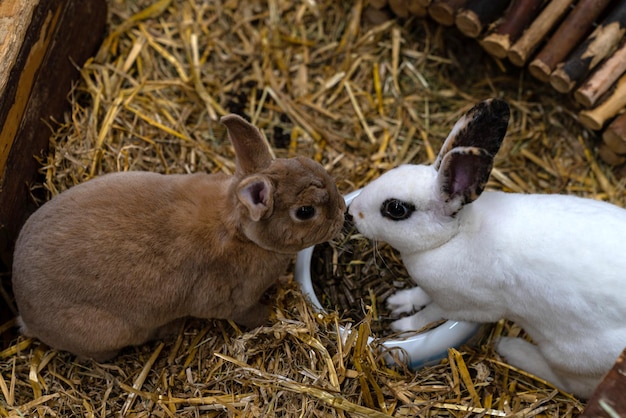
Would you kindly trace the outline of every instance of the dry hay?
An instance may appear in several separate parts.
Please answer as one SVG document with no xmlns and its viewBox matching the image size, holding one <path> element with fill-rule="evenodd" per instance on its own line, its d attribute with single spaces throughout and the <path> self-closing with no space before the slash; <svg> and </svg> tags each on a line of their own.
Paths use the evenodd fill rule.
<svg viewBox="0 0 626 418">
<path fill-rule="evenodd" d="M 337 312 L 340 318 L 354 322 L 361 322 L 371 312 L 370 330 L 374 337 L 388 337 L 394 333 L 390 326 L 395 319 L 386 303 L 388 297 L 400 290 L 416 286 L 403 263 L 399 252 L 386 243 L 372 241 L 359 234 L 351 220 L 347 219 L 341 232 L 333 239 L 328 242 L 315 246 L 311 258 L 310 271 L 313 290 L 323 308 Z"/>
<path fill-rule="evenodd" d="M 508 137 L 498 157 L 489 188 L 518 192 L 570 193 L 604 199 L 626 206 L 624 187 L 607 167 L 595 160 L 594 139 L 578 127 L 569 104 L 520 72 L 492 59 L 453 30 L 444 30 L 422 20 L 372 22 L 363 18 L 364 2 L 253 0 L 161 0 L 156 2 L 111 0 L 110 32 L 96 57 L 83 67 L 83 79 L 71 96 L 73 111 L 55 126 L 51 154 L 42 157 L 43 186 L 51 195 L 106 171 L 147 170 L 167 173 L 233 171 L 232 151 L 217 117 L 227 112 L 244 112 L 266 133 L 278 156 L 308 155 L 322 162 L 335 178 L 343 194 L 361 186 L 399 163 L 430 161 L 455 120 L 474 103 L 491 96 L 505 97 L 513 107 Z M 343 342 L 337 337 L 338 317 L 315 313 L 287 274 L 277 291 L 271 323 L 252 332 L 243 332 L 227 321 L 189 321 L 176 338 L 127 350 L 111 363 L 78 362 L 72 355 L 58 353 L 30 339 L 19 338 L 0 355 L 0 416 L 341 416 L 575 416 L 584 406 L 577 400 L 505 364 L 494 354 L 490 342 L 501 334 L 516 335 L 522 331 L 505 321 L 494 325 L 479 344 L 452 351 L 441 364 L 414 372 L 400 367 L 390 368 L 364 345 L 370 322 L 354 325 L 359 331 Z M 13 324 L 3 324 L 0 333 L 6 332 Z"/>
</svg>

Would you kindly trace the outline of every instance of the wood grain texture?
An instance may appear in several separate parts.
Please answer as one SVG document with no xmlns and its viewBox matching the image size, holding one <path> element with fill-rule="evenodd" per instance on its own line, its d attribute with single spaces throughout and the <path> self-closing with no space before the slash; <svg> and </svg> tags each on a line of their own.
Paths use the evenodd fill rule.
<svg viewBox="0 0 626 418">
<path fill-rule="evenodd" d="M 617 154 L 622 155 L 626 155 L 626 112 L 624 112 L 610 123 L 603 133 L 602 138 L 607 147 Z"/>
<path fill-rule="evenodd" d="M 617 50 L 599 66 L 587 80 L 575 91 L 574 96 L 577 102 L 586 107 L 590 107 L 594 105 L 601 95 L 608 91 L 609 89 L 622 74 L 626 73 L 626 39 L 625 37 Z"/>
<path fill-rule="evenodd" d="M 455 23 L 458 29 L 464 34 L 469 37 L 475 38 L 479 36 L 487 25 L 493 22 L 500 17 L 509 5 L 510 0 L 469 0 L 462 10 L 460 10 L 455 19 Z"/>
<path fill-rule="evenodd" d="M 613 367 L 604 378 L 588 402 L 586 407 L 579 418 L 603 418 L 622 417 L 626 416 L 626 396 L 623 395 L 626 393 L 626 350 L 624 350 Z"/>
<path fill-rule="evenodd" d="M 505 58 L 511 46 L 521 35 L 526 28 L 536 16 L 540 10 L 543 0 L 513 0 L 497 28 L 480 41 L 481 46 L 492 55 L 501 58 Z"/>
<path fill-rule="evenodd" d="M 512 63 L 517 66 L 523 66 L 527 61 L 546 36 L 565 14 L 574 0 L 551 0 L 542 10 L 541 12 L 520 38 L 510 49 L 507 56 Z"/>
<path fill-rule="evenodd" d="M 598 25 L 584 42 L 577 47 L 568 57 L 566 61 L 558 64 L 550 77 L 550 84 L 558 91 L 562 93 L 566 93 L 583 80 L 590 70 L 594 68 L 614 50 L 626 33 L 626 1 L 617 2 L 614 7 L 610 8 L 605 18 Z"/>
<path fill-rule="evenodd" d="M 608 120 L 615 116 L 618 112 L 626 106 L 626 75 L 623 75 L 618 81 L 615 88 L 605 100 L 593 109 L 581 111 L 579 114 L 579 121 L 586 127 L 593 130 L 600 130 Z"/>
<path fill-rule="evenodd" d="M 14 240 L 23 222 L 32 209 L 28 186 L 37 179 L 38 164 L 34 157 L 47 149 L 51 132 L 47 122 L 52 118 L 62 120 L 64 111 L 69 107 L 67 96 L 73 82 L 79 75 L 76 65 L 80 65 L 95 52 L 102 39 L 106 20 L 106 0 L 1 0 L 0 5 L 0 24 L 4 25 L 5 42 L 1 44 L 0 58 L 2 62 L 0 81 L 0 189 L 0 258 L 4 265 L 10 265 L 10 256 Z"/>
<path fill-rule="evenodd" d="M 454 25 L 456 15 L 457 11 L 465 5 L 466 0 L 433 0 L 428 9 L 428 12 L 431 18 L 436 22 L 444 26 L 450 26 Z"/>
<path fill-rule="evenodd" d="M 579 42 L 583 39 L 591 32 L 593 23 L 607 6 L 611 0 L 581 0 L 575 6 L 548 41 L 535 58 L 529 65 L 529 70 L 534 77 L 542 81 L 548 81 L 551 73 L 558 63 L 562 62 L 572 50 L 576 48 Z"/>
</svg>

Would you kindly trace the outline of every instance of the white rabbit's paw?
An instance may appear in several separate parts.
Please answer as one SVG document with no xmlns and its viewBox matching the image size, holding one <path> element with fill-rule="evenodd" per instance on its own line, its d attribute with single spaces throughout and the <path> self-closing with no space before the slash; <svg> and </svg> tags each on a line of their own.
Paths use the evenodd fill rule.
<svg viewBox="0 0 626 418">
<path fill-rule="evenodd" d="M 421 308 L 431 302 L 430 297 L 419 287 L 410 288 L 398 291 L 387 299 L 387 305 L 392 314 L 397 315 L 404 313 L 408 313 Z"/>
<path fill-rule="evenodd" d="M 411 331 L 416 331 L 420 330 L 431 323 L 433 320 L 431 319 L 427 310 L 421 311 L 409 316 L 404 317 L 395 321 L 391 323 L 391 328 L 396 331 L 400 332 Z"/>
<path fill-rule="evenodd" d="M 407 289 L 405 290 L 401 290 L 387 298 L 387 306 L 393 315 L 399 315 L 404 313 L 408 313 L 413 311 L 414 307 L 411 289 Z"/>
<path fill-rule="evenodd" d="M 536 374 L 544 370 L 549 370 L 550 366 L 539 350 L 537 346 L 521 338 L 506 337 L 502 337 L 498 342 L 496 346 L 497 351 L 508 363 Z"/>
<path fill-rule="evenodd" d="M 392 322 L 390 326 L 391 326 L 391 329 L 397 332 L 403 332 L 410 331 L 414 330 L 412 323 L 412 316 L 407 316 Z"/>
</svg>

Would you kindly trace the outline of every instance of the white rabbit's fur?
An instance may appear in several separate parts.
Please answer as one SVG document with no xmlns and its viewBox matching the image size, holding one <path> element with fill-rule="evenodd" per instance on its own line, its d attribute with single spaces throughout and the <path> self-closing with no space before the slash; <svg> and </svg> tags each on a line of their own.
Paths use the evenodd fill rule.
<svg viewBox="0 0 626 418">
<path fill-rule="evenodd" d="M 454 163 L 447 164 L 445 155 L 458 149 L 468 150 L 463 136 L 481 136 L 484 123 L 502 123 L 506 118 L 491 120 L 485 114 L 502 112 L 500 101 L 486 101 L 469 112 L 457 125 L 447 140 L 436 163 L 431 166 L 405 165 L 389 171 L 363 189 L 349 207 L 359 232 L 370 238 L 385 241 L 399 250 L 410 275 L 422 287 L 398 292 L 387 300 L 397 314 L 428 305 L 414 315 L 397 320 L 393 326 L 399 330 L 418 329 L 440 318 L 479 322 L 493 322 L 503 318 L 516 322 L 533 338 L 534 345 L 520 338 L 503 338 L 498 345 L 498 352 L 510 363 L 583 398 L 588 398 L 602 377 L 611 367 L 626 345 L 626 264 L 623 241 L 626 236 L 626 210 L 604 202 L 563 195 L 528 195 L 487 191 L 476 200 L 484 184 L 478 186 L 459 208 L 459 196 L 444 190 L 449 170 L 455 171 Z M 390 198 L 415 205 L 415 210 L 406 220 L 394 220 L 381 215 L 381 204 Z M 488 176 L 492 164 L 483 159 L 473 163 L 484 164 Z M 484 136 L 505 135 L 490 130 Z M 462 155 L 476 156 L 475 149 Z M 481 146 L 474 141 L 469 148 Z"/>
</svg>

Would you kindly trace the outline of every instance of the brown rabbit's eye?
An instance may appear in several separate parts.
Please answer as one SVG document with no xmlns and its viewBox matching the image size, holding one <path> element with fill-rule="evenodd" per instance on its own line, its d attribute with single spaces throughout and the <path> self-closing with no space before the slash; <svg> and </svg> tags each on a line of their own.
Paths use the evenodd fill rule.
<svg viewBox="0 0 626 418">
<path fill-rule="evenodd" d="M 390 219 L 396 221 L 403 220 L 409 218 L 415 210 L 415 206 L 413 204 L 405 202 L 395 199 L 389 199 L 382 203 L 381 212 L 382 216 Z"/>
<path fill-rule="evenodd" d="M 301 206 L 303 207 L 299 207 L 296 211 L 296 217 L 300 220 L 307 220 L 312 218 L 315 214 L 315 208 L 312 206 Z"/>
</svg>

